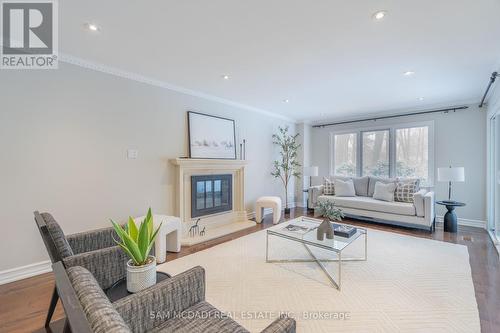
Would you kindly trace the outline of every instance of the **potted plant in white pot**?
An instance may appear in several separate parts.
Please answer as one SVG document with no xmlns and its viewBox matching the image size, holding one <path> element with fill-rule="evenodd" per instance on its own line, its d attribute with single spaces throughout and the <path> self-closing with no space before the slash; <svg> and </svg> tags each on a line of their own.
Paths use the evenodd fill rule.
<svg viewBox="0 0 500 333">
<path fill-rule="evenodd" d="M 121 241 L 114 240 L 125 252 L 131 258 L 127 263 L 127 291 L 134 293 L 149 287 L 156 283 L 156 258 L 150 253 L 156 237 L 161 225 L 153 232 L 153 219 L 150 207 L 145 219 L 141 222 L 138 229 L 132 217 L 129 217 L 128 223 L 123 227 L 111 220 L 113 226 Z"/>
<path fill-rule="evenodd" d="M 325 233 L 327 239 L 333 239 L 334 235 L 334 230 L 332 224 L 329 222 L 337 221 L 341 221 L 344 216 L 343 211 L 335 205 L 334 201 L 330 200 L 323 200 L 318 202 L 317 212 L 324 217 L 323 221 L 320 225 L 317 230 L 317 240 L 323 241 Z"/>
<path fill-rule="evenodd" d="M 299 170 L 301 166 L 298 160 L 298 151 L 301 145 L 297 141 L 299 134 L 291 135 L 288 131 L 288 127 L 279 127 L 278 133 L 272 135 L 273 140 L 273 144 L 277 145 L 280 149 L 280 158 L 274 161 L 272 175 L 273 177 L 281 179 L 285 192 L 285 214 L 290 214 L 290 209 L 288 206 L 288 188 L 292 177 L 299 178 L 301 174 Z"/>
</svg>

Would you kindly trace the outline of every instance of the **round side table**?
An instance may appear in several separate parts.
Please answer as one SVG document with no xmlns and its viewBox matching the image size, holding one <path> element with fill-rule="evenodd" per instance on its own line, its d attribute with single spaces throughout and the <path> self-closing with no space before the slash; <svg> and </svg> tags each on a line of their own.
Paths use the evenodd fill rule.
<svg viewBox="0 0 500 333">
<path fill-rule="evenodd" d="M 108 288 L 105 292 L 111 302 L 114 302 L 120 299 L 132 294 L 132 293 L 128 292 L 126 282 L 126 278 L 123 278 L 114 283 L 112 286 Z M 156 283 L 169 278 L 172 277 L 168 274 L 163 272 L 157 272 Z"/>
<path fill-rule="evenodd" d="M 437 201 L 436 204 L 442 205 L 446 206 L 447 212 L 444 217 L 444 231 L 447 232 L 453 232 L 453 233 L 457 232 L 457 217 L 455 211 L 455 207 L 462 207 L 466 205 L 465 203 L 453 201 L 449 201 L 443 200 L 445 201 Z"/>
</svg>

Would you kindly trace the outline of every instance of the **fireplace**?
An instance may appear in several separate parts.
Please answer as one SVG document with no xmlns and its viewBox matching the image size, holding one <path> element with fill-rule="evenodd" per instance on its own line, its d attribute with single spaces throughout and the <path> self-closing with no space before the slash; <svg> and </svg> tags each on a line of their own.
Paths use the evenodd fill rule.
<svg viewBox="0 0 500 333">
<path fill-rule="evenodd" d="M 248 162 L 243 160 L 200 159 L 182 158 L 177 158 L 169 161 L 175 166 L 175 185 L 176 189 L 174 214 L 181 219 L 183 226 L 181 245 L 190 246 L 201 243 L 256 226 L 256 222 L 250 220 L 245 207 L 245 168 Z M 194 236 L 188 232 L 200 217 L 199 226 L 200 231 L 205 229 L 205 234 Z M 198 183 L 201 185 L 193 185 Z"/>
<path fill-rule="evenodd" d="M 202 216 L 225 212 L 232 210 L 232 174 L 221 174 L 219 175 L 195 175 L 191 176 L 191 218 L 201 217 Z"/>
</svg>

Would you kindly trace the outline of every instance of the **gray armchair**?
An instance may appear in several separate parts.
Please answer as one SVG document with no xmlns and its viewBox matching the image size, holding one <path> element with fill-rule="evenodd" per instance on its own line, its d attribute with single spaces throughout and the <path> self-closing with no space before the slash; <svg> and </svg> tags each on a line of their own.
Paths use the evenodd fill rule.
<svg viewBox="0 0 500 333">
<path fill-rule="evenodd" d="M 147 332 L 179 332 L 191 333 L 248 332 L 245 328 L 205 301 L 205 273 L 203 268 L 198 266 L 144 290 L 111 303 L 105 295 L 97 282 L 89 271 L 81 267 L 72 267 L 65 271 L 61 264 L 54 264 L 57 286 L 62 294 L 63 305 L 68 314 L 69 325 L 74 332 L 92 332 L 97 333 L 112 332 L 116 333 Z M 282 317 L 275 320 L 262 333 L 295 333 L 296 325 L 295 320 L 287 317 Z M 84 323 L 77 318 L 87 318 Z M 69 281 L 70 287 L 66 286 L 64 281 Z M 72 317 L 77 319 L 72 322 Z"/>
<path fill-rule="evenodd" d="M 122 249 L 114 243 L 113 236 L 118 239 L 112 227 L 75 234 L 66 236 L 60 226 L 51 214 L 35 212 L 35 221 L 39 230 L 50 257 L 53 263 L 61 261 L 66 268 L 77 266 L 84 267 L 93 274 L 99 285 L 103 289 L 109 288 L 112 284 L 126 276 L 126 262 L 128 258 Z M 54 289 L 45 325 L 47 328 L 58 300 L 57 288 Z"/>
</svg>

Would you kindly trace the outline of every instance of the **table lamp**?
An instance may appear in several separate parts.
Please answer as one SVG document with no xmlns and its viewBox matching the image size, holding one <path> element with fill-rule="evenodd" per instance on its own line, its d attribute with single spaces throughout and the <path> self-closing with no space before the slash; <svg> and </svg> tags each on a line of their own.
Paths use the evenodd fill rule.
<svg viewBox="0 0 500 333">
<path fill-rule="evenodd" d="M 312 184 L 312 177 L 317 177 L 319 173 L 319 169 L 318 166 L 311 166 L 307 167 L 304 167 L 304 176 L 309 176 L 309 186 L 313 185 Z"/>
<path fill-rule="evenodd" d="M 449 187 L 448 192 L 449 195 L 448 200 L 450 202 L 454 202 L 451 200 L 452 182 L 464 182 L 465 180 L 465 176 L 464 167 L 453 167 L 449 166 L 451 167 L 444 167 L 438 168 L 438 181 L 443 182 L 448 182 Z"/>
</svg>

